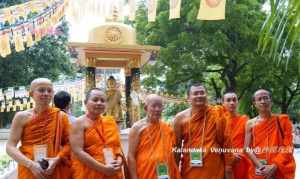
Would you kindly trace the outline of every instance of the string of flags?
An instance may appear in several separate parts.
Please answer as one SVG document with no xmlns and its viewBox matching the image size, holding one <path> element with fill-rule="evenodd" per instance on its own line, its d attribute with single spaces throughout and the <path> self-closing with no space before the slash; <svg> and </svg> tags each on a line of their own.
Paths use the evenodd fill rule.
<svg viewBox="0 0 300 179">
<path fill-rule="evenodd" d="M 225 19 L 225 12 L 226 0 L 199 0 L 200 2 L 200 7 L 198 12 L 197 19 L 202 20 L 221 20 Z M 169 0 L 169 19 L 175 19 L 180 18 L 181 2 L 183 1 L 179 0 Z M 157 8 L 158 0 L 149 0 L 147 1 L 148 13 L 148 21 L 150 22 L 154 22 L 156 17 Z M 129 10 L 129 20 L 134 21 L 135 17 L 136 7 L 135 2 L 136 4 L 136 0 L 128 0 Z"/>
<path fill-rule="evenodd" d="M 19 88 L 10 87 L 6 89 L 0 89 L 0 113 L 5 112 L 17 111 L 21 111 L 33 108 L 34 104 L 33 100 L 29 95 L 29 91 L 23 86 L 17 87 Z M 72 81 L 64 83 L 65 84 L 54 83 L 54 92 L 61 91 L 61 90 L 66 91 L 71 94 L 72 99 L 71 103 L 78 102 L 83 102 L 84 90 L 83 88 L 84 80 L 75 80 L 77 81 Z"/>
<path fill-rule="evenodd" d="M 0 54 L 3 58 L 10 54 L 11 54 L 11 43 L 17 52 L 23 51 L 25 47 L 29 47 L 33 46 L 36 42 L 40 41 L 42 37 L 53 32 L 55 25 L 59 23 L 60 19 L 64 16 L 65 8 L 67 7 L 69 0 L 31 0 L 31 1 L 21 4 L 0 9 Z"/>
</svg>

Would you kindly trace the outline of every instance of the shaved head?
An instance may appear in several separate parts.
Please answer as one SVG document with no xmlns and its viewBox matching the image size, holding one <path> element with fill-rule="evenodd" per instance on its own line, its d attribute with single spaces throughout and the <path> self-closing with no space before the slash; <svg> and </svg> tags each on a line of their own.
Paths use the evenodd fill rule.
<svg viewBox="0 0 300 179">
<path fill-rule="evenodd" d="M 256 96 L 259 94 L 267 94 L 271 99 L 271 93 L 268 91 L 264 89 L 260 89 L 258 90 L 254 93 L 252 97 L 252 101 L 255 101 L 256 100 Z"/>
<path fill-rule="evenodd" d="M 38 86 L 42 84 L 45 84 L 53 86 L 52 82 L 50 82 L 52 81 L 46 78 L 36 78 L 38 79 L 34 79 L 31 83 L 30 88 L 30 92 L 31 92 Z"/>
<path fill-rule="evenodd" d="M 161 98 L 159 95 L 155 94 L 150 94 L 146 96 L 145 100 L 145 104 L 146 106 L 150 104 L 151 102 L 156 101 L 160 101 L 162 104 L 163 102 L 162 96 Z"/>
<path fill-rule="evenodd" d="M 149 121 L 158 121 L 161 117 L 162 112 L 163 108 L 163 101 L 162 97 L 159 96 L 155 94 L 150 94 L 145 98 L 145 102 L 144 109 L 147 114 L 147 119 L 148 117 Z"/>
</svg>

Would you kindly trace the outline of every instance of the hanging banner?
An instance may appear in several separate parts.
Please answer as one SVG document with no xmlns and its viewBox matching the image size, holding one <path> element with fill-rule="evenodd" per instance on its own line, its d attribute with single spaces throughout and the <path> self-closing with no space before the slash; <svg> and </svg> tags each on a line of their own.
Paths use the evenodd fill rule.
<svg viewBox="0 0 300 179">
<path fill-rule="evenodd" d="M 157 5 L 157 0 L 148 0 L 148 21 L 150 22 L 154 22 L 156 17 Z"/>
<path fill-rule="evenodd" d="M 15 90 L 15 98 L 19 98 L 28 97 L 28 93 L 29 94 L 25 87 L 26 86 L 21 86 L 21 88 L 20 86 L 18 90 Z"/>
<path fill-rule="evenodd" d="M 169 14 L 169 19 L 173 19 L 180 18 L 180 12 L 181 4 L 181 0 L 169 0 L 169 5 L 170 9 Z"/>
<path fill-rule="evenodd" d="M 129 0 L 128 4 L 129 2 L 129 19 L 130 21 L 134 21 L 135 20 L 136 10 L 136 5 L 135 0 Z"/>
<path fill-rule="evenodd" d="M 2 89 L 0 89 L 0 101 L 4 101 L 4 95 L 2 91 Z"/>
<path fill-rule="evenodd" d="M 6 100 L 10 100 L 13 99 L 14 95 L 14 88 L 13 87 L 9 87 L 8 89 L 4 91 L 5 97 L 6 95 Z"/>
<path fill-rule="evenodd" d="M 204 20 L 221 20 L 225 19 L 225 12 L 226 0 L 200 0 L 200 6 L 198 14 L 197 19 Z"/>
<path fill-rule="evenodd" d="M 16 52 L 19 52 L 25 50 L 24 42 L 26 42 L 26 47 L 31 47 L 36 42 L 40 41 L 44 36 L 52 33 L 53 26 L 59 23 L 59 22 L 64 15 L 65 8 L 68 4 L 69 0 L 33 0 L 19 5 L 11 6 L 7 8 L 0 9 L 0 55 L 4 58 L 11 53 L 11 48 L 10 43 L 12 43 L 15 48 Z M 34 16 L 31 15 L 34 14 Z"/>
</svg>

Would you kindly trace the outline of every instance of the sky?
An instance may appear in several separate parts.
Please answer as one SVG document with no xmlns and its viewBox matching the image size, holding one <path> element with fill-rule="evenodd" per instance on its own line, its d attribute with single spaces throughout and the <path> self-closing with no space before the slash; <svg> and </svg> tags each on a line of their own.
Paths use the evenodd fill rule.
<svg viewBox="0 0 300 179">
<path fill-rule="evenodd" d="M 86 42 L 88 38 L 88 33 L 91 29 L 100 25 L 104 23 L 106 18 L 112 15 L 112 11 L 113 7 L 117 8 L 120 18 L 121 18 L 129 14 L 129 7 L 124 0 L 72 0 L 67 10 L 66 17 L 70 25 L 70 37 L 69 41 L 74 42 Z"/>
</svg>

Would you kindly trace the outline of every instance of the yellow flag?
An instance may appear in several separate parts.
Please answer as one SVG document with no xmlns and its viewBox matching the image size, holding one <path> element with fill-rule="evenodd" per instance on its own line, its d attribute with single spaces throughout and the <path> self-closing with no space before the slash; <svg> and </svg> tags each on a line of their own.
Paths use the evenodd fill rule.
<svg viewBox="0 0 300 179">
<path fill-rule="evenodd" d="M 25 8 L 24 4 L 19 4 L 21 5 L 18 5 L 16 9 L 17 9 L 18 13 L 18 15 L 25 18 L 26 17 Z"/>
<path fill-rule="evenodd" d="M 204 20 L 221 20 L 225 19 L 225 12 L 226 0 L 200 0 L 200 8 L 198 14 L 197 19 Z"/>
<path fill-rule="evenodd" d="M 22 35 L 21 35 L 17 32 L 15 32 L 13 36 L 14 44 L 15 44 L 15 48 L 16 52 L 19 52 L 24 50 L 25 49 L 24 46 L 23 39 Z"/>
<path fill-rule="evenodd" d="M 27 32 L 26 37 L 26 46 L 29 47 L 33 46 L 33 41 L 31 32 Z"/>
<path fill-rule="evenodd" d="M 135 0 L 130 0 L 128 1 L 129 5 L 129 19 L 130 21 L 134 21 L 135 19 L 136 11 L 136 7 Z"/>
<path fill-rule="evenodd" d="M 181 0 L 169 0 L 170 11 L 169 12 L 169 19 L 173 19 L 180 18 L 180 12 L 181 4 Z"/>
<path fill-rule="evenodd" d="M 9 8 L 5 8 L 4 10 L 3 8 L 4 18 L 4 22 L 6 22 L 6 20 L 9 24 L 13 24 L 13 17 L 11 13 L 11 9 Z"/>
<path fill-rule="evenodd" d="M 4 33 L 0 38 L 0 53 L 1 53 L 0 55 L 3 57 L 5 57 L 11 53 L 9 38 L 9 34 L 8 33 Z"/>
<path fill-rule="evenodd" d="M 41 36 L 41 30 L 40 29 L 36 29 L 35 32 L 35 42 L 39 42 L 40 41 L 42 37 Z"/>
<path fill-rule="evenodd" d="M 150 22 L 154 22 L 156 17 L 157 4 L 157 0 L 148 0 L 148 21 Z"/>
</svg>

